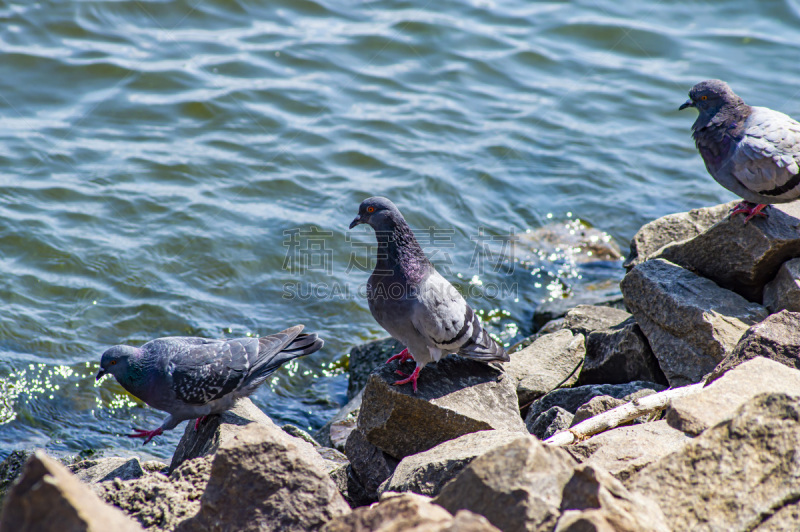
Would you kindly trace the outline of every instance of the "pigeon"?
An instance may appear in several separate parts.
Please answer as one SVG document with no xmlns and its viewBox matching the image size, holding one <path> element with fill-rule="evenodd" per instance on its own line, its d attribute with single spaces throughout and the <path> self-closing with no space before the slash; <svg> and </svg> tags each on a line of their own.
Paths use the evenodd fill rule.
<svg viewBox="0 0 800 532">
<path fill-rule="evenodd" d="M 406 346 L 404 350 L 388 359 L 387 363 L 400 359 L 400 363 L 413 359 L 417 365 L 410 375 L 397 371 L 404 379 L 396 381 L 394 385 L 411 383 L 416 394 L 418 374 L 427 363 L 439 361 L 442 357 L 453 354 L 487 363 L 508 361 L 509 357 L 498 343 L 484 329 L 475 313 L 454 286 L 438 273 L 425 255 L 402 214 L 391 201 L 383 197 L 371 197 L 361 203 L 358 214 L 350 225 L 350 229 L 360 224 L 369 224 L 375 231 L 378 245 L 376 266 L 368 281 L 366 293 L 370 310 L 376 321 L 394 338 Z"/>
<path fill-rule="evenodd" d="M 700 112 L 692 127 L 694 140 L 708 171 L 717 182 L 743 199 L 731 212 L 731 216 L 741 213 L 746 213 L 745 224 L 755 216 L 768 216 L 763 210 L 770 204 L 790 202 L 800 197 L 800 123 L 785 114 L 763 107 L 748 106 L 724 81 L 711 79 L 701 82 L 691 88 L 688 100 L 680 106 L 679 111 L 692 106 Z"/>
<path fill-rule="evenodd" d="M 195 337 L 168 337 L 152 340 L 138 348 L 125 345 L 111 347 L 103 353 L 96 380 L 100 380 L 107 373 L 113 375 L 126 390 L 150 406 L 170 414 L 160 427 L 153 430 L 137 429 L 128 437 L 145 439 L 143 445 L 167 430 L 171 430 L 184 420 L 196 418 L 195 430 L 208 415 L 221 413 L 231 408 L 237 399 L 249 395 L 283 364 L 295 358 L 317 352 L 325 343 L 314 334 L 300 334 L 305 326 L 297 325 L 278 333 L 258 338 L 252 337 L 218 340 Z"/>
</svg>

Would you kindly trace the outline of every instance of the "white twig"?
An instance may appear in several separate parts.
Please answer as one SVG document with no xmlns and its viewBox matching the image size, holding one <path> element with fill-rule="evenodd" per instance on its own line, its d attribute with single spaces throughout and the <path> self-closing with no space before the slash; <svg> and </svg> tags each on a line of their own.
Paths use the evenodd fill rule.
<svg viewBox="0 0 800 532">
<path fill-rule="evenodd" d="M 671 400 L 698 392 L 703 388 L 705 382 L 701 382 L 687 386 L 668 390 L 645 396 L 592 417 L 566 430 L 555 434 L 543 442 L 554 445 L 568 445 L 613 428 L 649 413 L 665 409 Z"/>
</svg>

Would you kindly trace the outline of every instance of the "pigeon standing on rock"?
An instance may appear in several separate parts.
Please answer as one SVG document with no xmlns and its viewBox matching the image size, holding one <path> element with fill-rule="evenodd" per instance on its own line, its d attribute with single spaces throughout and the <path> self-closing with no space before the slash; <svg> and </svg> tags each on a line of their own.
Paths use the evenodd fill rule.
<svg viewBox="0 0 800 532">
<path fill-rule="evenodd" d="M 251 337 L 223 340 L 216 340 L 194 337 L 166 337 L 147 342 L 139 348 L 123 345 L 114 346 L 103 353 L 97 380 L 109 372 L 126 390 L 152 407 L 170 414 L 160 427 L 153 430 L 137 429 L 128 437 L 145 438 L 144 444 L 185 420 L 196 418 L 195 430 L 206 416 L 223 412 L 231 408 L 237 399 L 249 395 L 283 364 L 295 358 L 315 352 L 323 346 L 323 341 L 314 334 L 300 334 L 304 325 L 298 325 L 278 333 L 259 338 Z"/>
<path fill-rule="evenodd" d="M 482 326 L 473 310 L 455 288 L 437 272 L 424 253 L 403 216 L 392 202 L 382 197 L 371 197 L 361 203 L 358 215 L 350 225 L 350 229 L 360 224 L 369 224 L 375 231 L 378 244 L 376 267 L 367 283 L 367 296 L 370 310 L 374 318 L 393 337 L 405 345 L 406 349 L 390 358 L 387 363 L 398 359 L 402 362 L 413 359 L 417 366 L 409 376 L 397 371 L 406 378 L 393 383 L 398 386 L 411 382 L 416 393 L 419 372 L 427 363 L 436 362 L 446 355 L 455 353 L 461 356 L 485 362 L 507 362 L 510 358 Z"/>
<path fill-rule="evenodd" d="M 746 213 L 745 224 L 755 216 L 767 216 L 762 210 L 769 204 L 790 202 L 800 197 L 800 123 L 785 114 L 767 108 L 750 106 L 737 96 L 725 82 L 718 80 L 708 80 L 697 84 L 689 91 L 689 98 L 679 109 L 694 107 L 700 112 L 692 127 L 694 140 L 709 172 L 718 183 L 745 200 L 731 211 L 731 216 L 740 213 Z"/>
</svg>

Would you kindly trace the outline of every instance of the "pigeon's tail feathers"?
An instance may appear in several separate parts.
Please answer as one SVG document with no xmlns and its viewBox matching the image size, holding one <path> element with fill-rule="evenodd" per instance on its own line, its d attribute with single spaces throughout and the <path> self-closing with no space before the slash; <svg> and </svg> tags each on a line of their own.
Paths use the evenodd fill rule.
<svg viewBox="0 0 800 532">
<path fill-rule="evenodd" d="M 314 332 L 310 334 L 301 334 L 297 336 L 293 342 L 283 349 L 282 354 L 291 355 L 291 358 L 294 358 L 314 353 L 323 347 L 324 341 L 317 336 Z"/>
<path fill-rule="evenodd" d="M 465 344 L 459 348 L 458 353 L 462 357 L 478 360 L 482 362 L 508 362 L 510 358 L 501 345 L 496 342 L 482 326 L 477 315 L 473 315 L 472 334 Z"/>
<path fill-rule="evenodd" d="M 320 349 L 324 343 L 316 334 L 299 334 L 303 328 L 302 324 L 273 335 L 259 338 L 259 357 L 248 373 L 247 382 L 247 387 L 254 387 L 259 385 L 282 365 L 298 357 L 310 354 Z"/>
</svg>

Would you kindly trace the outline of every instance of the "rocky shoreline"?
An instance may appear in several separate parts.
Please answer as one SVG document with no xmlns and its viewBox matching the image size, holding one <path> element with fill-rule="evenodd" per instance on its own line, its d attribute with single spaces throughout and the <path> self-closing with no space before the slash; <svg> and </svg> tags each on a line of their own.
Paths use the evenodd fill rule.
<svg viewBox="0 0 800 532">
<path fill-rule="evenodd" d="M 360 346 L 351 352 L 348 405 L 312 437 L 294 426 L 279 427 L 248 400 L 202 423 L 197 431 L 189 423 L 170 464 L 111 456 L 64 464 L 40 452 L 17 451 L 0 465 L 0 495 L 4 499 L 0 531 L 57 530 L 264 531 L 268 530 L 571 531 L 787 530 L 800 528 L 800 293 L 800 204 L 770 207 L 768 217 L 743 225 L 741 217 L 726 218 L 733 203 L 666 216 L 643 226 L 633 239 L 621 288 L 623 298 L 558 311 L 553 304 L 533 318 L 542 327 L 503 365 L 486 365 L 453 356 L 425 369 L 415 395 L 409 386 L 391 387 L 400 363 L 384 364 L 388 353 L 399 350 L 391 338 Z"/>
</svg>

